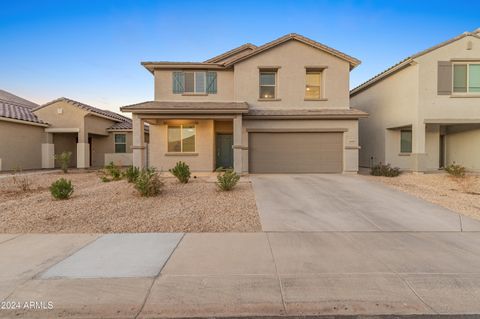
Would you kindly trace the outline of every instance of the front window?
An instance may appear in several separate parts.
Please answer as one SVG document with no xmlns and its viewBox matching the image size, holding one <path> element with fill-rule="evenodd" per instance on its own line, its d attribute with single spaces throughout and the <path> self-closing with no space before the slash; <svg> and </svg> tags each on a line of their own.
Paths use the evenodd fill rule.
<svg viewBox="0 0 480 319">
<path fill-rule="evenodd" d="M 308 71 L 307 69 L 306 76 L 305 97 L 305 99 L 313 99 L 311 100 L 320 99 L 321 97 L 321 81 L 322 73 L 319 71 Z"/>
<path fill-rule="evenodd" d="M 195 125 L 178 125 L 174 126 L 168 126 L 168 152 L 183 152 L 187 153 L 190 152 L 195 152 L 195 140 L 196 132 Z"/>
<path fill-rule="evenodd" d="M 403 153 L 411 153 L 412 151 L 412 131 L 410 130 L 401 130 L 400 135 L 401 135 L 400 148 L 400 152 Z"/>
<path fill-rule="evenodd" d="M 115 142 L 115 153 L 126 153 L 126 135 L 124 134 L 115 134 L 114 140 Z"/>
<path fill-rule="evenodd" d="M 185 86 L 184 84 L 185 89 L 184 92 L 187 93 L 205 93 L 206 91 L 206 72 L 201 71 L 203 72 L 185 72 Z"/>
<path fill-rule="evenodd" d="M 260 74 L 260 79 L 259 98 L 262 99 L 275 99 L 276 95 L 276 71 L 261 71 Z"/>
<path fill-rule="evenodd" d="M 459 63 L 453 65 L 453 92 L 458 93 L 480 93 L 480 63 Z"/>
</svg>

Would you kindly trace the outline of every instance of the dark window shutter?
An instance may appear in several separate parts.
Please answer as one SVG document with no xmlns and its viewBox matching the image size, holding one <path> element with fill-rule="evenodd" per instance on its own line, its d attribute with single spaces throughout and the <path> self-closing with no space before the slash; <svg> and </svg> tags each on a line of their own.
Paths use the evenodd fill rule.
<svg viewBox="0 0 480 319">
<path fill-rule="evenodd" d="M 217 92 L 217 72 L 207 72 L 206 76 L 207 82 L 206 93 L 211 94 L 216 94 Z"/>
<path fill-rule="evenodd" d="M 438 70 L 437 77 L 438 75 L 437 88 L 437 94 L 440 95 L 451 95 L 452 91 L 452 63 L 449 61 L 438 61 Z"/>
<path fill-rule="evenodd" d="M 184 73 L 182 72 L 176 71 L 172 73 L 172 78 L 173 82 L 172 85 L 173 93 L 176 94 L 184 93 Z"/>
</svg>

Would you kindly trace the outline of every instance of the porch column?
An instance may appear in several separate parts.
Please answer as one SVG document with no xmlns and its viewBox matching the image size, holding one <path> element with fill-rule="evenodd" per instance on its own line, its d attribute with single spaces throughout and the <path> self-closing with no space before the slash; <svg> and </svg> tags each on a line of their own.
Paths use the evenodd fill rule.
<svg viewBox="0 0 480 319">
<path fill-rule="evenodd" d="M 132 114 L 133 142 L 133 167 L 144 168 L 145 166 L 145 155 L 144 132 L 144 121 L 136 114 Z"/>
<path fill-rule="evenodd" d="M 54 158 L 54 150 L 53 137 L 53 133 L 49 133 L 45 132 L 45 136 L 44 141 L 41 146 L 42 158 L 42 168 L 44 169 L 55 168 L 54 163 L 55 165 Z"/>
<path fill-rule="evenodd" d="M 423 123 L 415 123 L 412 126 L 412 167 L 413 171 L 418 172 L 422 172 L 426 170 L 426 125 Z"/>
<path fill-rule="evenodd" d="M 242 161 L 242 151 L 243 147 L 242 140 L 243 129 L 242 114 L 234 116 L 236 117 L 233 120 L 233 146 L 234 170 L 237 174 L 241 174 L 243 172 Z"/>
<path fill-rule="evenodd" d="M 86 168 L 90 167 L 90 146 L 88 142 L 88 134 L 81 131 L 78 133 L 77 154 L 77 168 Z"/>
</svg>

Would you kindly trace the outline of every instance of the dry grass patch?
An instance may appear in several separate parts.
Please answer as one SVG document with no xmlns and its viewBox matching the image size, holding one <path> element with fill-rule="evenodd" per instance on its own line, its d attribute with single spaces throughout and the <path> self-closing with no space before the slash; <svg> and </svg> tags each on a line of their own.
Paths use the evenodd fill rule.
<svg viewBox="0 0 480 319">
<path fill-rule="evenodd" d="M 430 202 L 444 207 L 456 212 L 478 219 L 480 219 L 480 176 L 476 175 L 468 175 L 464 178 L 454 177 L 447 174 L 417 174 L 405 173 L 397 177 L 391 178 L 387 177 L 365 176 L 363 177 L 373 180 L 380 181 L 396 189 L 406 192 Z"/>
<path fill-rule="evenodd" d="M 45 174 L 32 176 L 32 190 L 23 193 L 16 189 L 11 178 L 0 178 L 0 233 L 23 233 L 27 232 L 44 233 L 60 232 L 65 233 L 153 232 L 251 232 L 262 231 L 250 182 L 240 182 L 232 192 L 222 192 L 217 189 L 216 185 L 205 178 L 192 179 L 188 184 L 181 184 L 173 178 L 164 178 L 165 186 L 160 196 L 148 198 L 140 197 L 133 187 L 124 180 L 102 183 L 96 172 L 73 172 L 68 174 Z M 71 199 L 66 201 L 56 201 L 52 199 L 48 188 L 50 184 L 61 177 L 72 180 L 75 190 Z"/>
</svg>

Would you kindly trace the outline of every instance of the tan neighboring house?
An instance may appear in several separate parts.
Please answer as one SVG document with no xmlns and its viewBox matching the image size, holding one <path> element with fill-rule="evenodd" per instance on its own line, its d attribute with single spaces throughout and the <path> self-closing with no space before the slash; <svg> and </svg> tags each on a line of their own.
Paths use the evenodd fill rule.
<svg viewBox="0 0 480 319">
<path fill-rule="evenodd" d="M 31 169 L 41 168 L 42 155 L 41 150 L 41 145 L 43 142 L 44 130 L 49 126 L 36 116 L 31 110 L 39 106 L 32 102 L 19 97 L 3 90 L 0 90 L 0 170 Z"/>
<path fill-rule="evenodd" d="M 326 173 L 358 172 L 358 118 L 365 117 L 366 113 L 350 108 L 349 101 L 349 73 L 360 61 L 336 50 L 297 34 L 290 34 L 260 46 L 246 44 L 203 62 L 142 62 L 143 66 L 155 77 L 155 100 L 122 107 L 122 112 L 131 112 L 133 119 L 133 164 L 142 167 L 146 156 L 142 131 L 143 123 L 150 123 L 149 164 L 160 170 L 166 170 L 174 166 L 177 161 L 185 161 L 195 171 L 212 171 L 219 167 L 232 167 L 239 173 Z"/>
<path fill-rule="evenodd" d="M 360 165 L 367 167 L 380 162 L 388 163 L 406 170 L 419 171 L 433 171 L 452 163 L 461 164 L 472 170 L 480 170 L 480 28 L 473 32 L 467 32 L 447 41 L 409 57 L 359 86 L 351 91 L 351 105 L 370 114 L 368 119 L 360 121 Z"/>
<path fill-rule="evenodd" d="M 40 106 L 34 104 L 29 107 L 22 105 L 15 101 L 5 102 L 0 101 L 0 157 L 2 164 L 0 170 L 30 169 L 51 168 L 59 167 L 59 163 L 55 161 L 54 155 L 65 151 L 72 152 L 71 167 L 83 168 L 94 167 L 101 167 L 111 162 L 121 165 L 132 165 L 132 124 L 131 119 L 110 111 L 100 109 L 66 98 L 61 98 Z M 143 127 L 148 141 L 147 127 Z"/>
</svg>

